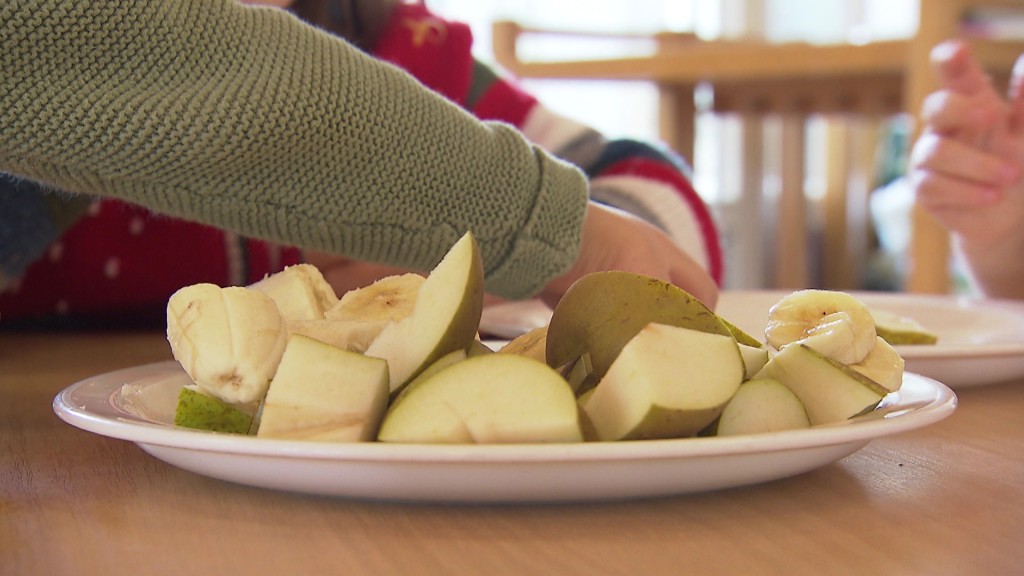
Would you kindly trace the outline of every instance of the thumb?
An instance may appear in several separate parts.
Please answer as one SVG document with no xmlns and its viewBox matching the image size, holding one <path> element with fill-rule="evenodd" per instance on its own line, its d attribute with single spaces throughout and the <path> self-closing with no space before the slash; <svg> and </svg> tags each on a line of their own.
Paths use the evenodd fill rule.
<svg viewBox="0 0 1024 576">
<path fill-rule="evenodd" d="M 976 93 L 982 90 L 989 85 L 989 78 L 974 57 L 969 45 L 961 41 L 951 40 L 939 44 L 933 48 L 930 54 L 932 64 L 940 82 L 944 88 L 965 95 Z"/>
</svg>

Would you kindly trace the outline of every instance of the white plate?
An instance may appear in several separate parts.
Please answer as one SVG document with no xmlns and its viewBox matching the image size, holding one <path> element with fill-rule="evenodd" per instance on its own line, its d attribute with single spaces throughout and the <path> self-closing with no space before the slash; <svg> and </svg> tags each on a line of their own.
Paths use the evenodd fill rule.
<svg viewBox="0 0 1024 576">
<path fill-rule="evenodd" d="M 997 383 L 1024 377 L 1024 303 L 970 299 L 965 297 L 874 292 L 852 292 L 872 309 L 889 311 L 915 319 L 938 335 L 938 343 L 934 345 L 897 346 L 897 350 L 905 360 L 907 370 L 939 380 L 955 389 Z M 716 311 L 723 317 L 762 341 L 769 308 L 790 292 L 786 291 L 726 291 L 721 294 Z"/>
<path fill-rule="evenodd" d="M 97 434 L 133 442 L 152 455 L 171 464 L 199 474 L 246 485 L 329 496 L 424 502 L 537 502 L 605 500 L 689 493 L 753 484 L 788 477 L 824 466 L 856 451 L 875 438 L 919 428 L 943 419 L 955 410 L 956 396 L 946 386 L 922 376 L 907 374 L 901 392 L 888 396 L 876 412 L 843 424 L 760 435 L 627 442 L 535 445 L 406 445 L 367 443 L 339 444 L 272 440 L 175 428 L 171 423 L 176 393 L 187 378 L 176 363 L 169 362 L 136 367 L 93 377 L 72 385 L 55 397 L 53 407 L 58 416 L 72 425 Z"/>
</svg>

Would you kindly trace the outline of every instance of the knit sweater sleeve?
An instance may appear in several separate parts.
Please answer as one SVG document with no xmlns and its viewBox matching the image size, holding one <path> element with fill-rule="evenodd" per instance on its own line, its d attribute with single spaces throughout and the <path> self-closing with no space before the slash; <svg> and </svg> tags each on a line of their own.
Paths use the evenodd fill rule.
<svg viewBox="0 0 1024 576">
<path fill-rule="evenodd" d="M 0 7 L 0 170 L 66 190 L 123 198 L 165 214 L 186 218 L 269 240 L 339 253 L 359 259 L 421 269 L 430 269 L 462 233 L 472 231 L 482 246 L 488 290 L 509 298 L 527 297 L 570 266 L 578 249 L 587 196 L 586 178 L 577 169 L 547 154 L 508 125 L 484 123 L 422 87 L 406 73 L 374 59 L 280 10 L 246 7 L 231 0 L 135 0 L 128 2 L 73 0 L 10 0 Z"/>
</svg>

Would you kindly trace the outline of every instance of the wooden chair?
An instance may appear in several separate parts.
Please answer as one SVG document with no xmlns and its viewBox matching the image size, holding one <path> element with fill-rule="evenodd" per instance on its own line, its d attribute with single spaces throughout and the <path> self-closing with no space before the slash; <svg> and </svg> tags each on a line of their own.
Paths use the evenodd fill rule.
<svg viewBox="0 0 1024 576">
<path fill-rule="evenodd" d="M 743 128 L 743 191 L 751 225 L 761 220 L 767 150 L 777 152 L 779 188 L 774 233 L 768 245 L 747 246 L 747 261 L 772 261 L 770 285 L 787 289 L 812 285 L 812 244 L 808 236 L 808 207 L 805 189 L 807 120 L 823 114 L 836 120 L 828 129 L 828 172 L 824 208 L 822 277 L 825 288 L 858 289 L 856 273 L 866 257 L 870 233 L 867 204 L 878 127 L 883 119 L 899 112 L 916 116 L 926 96 L 937 88 L 929 62 L 930 49 L 943 40 L 961 35 L 961 20 L 966 9 L 983 6 L 1024 6 L 1020 0 L 920 0 L 919 26 L 914 38 L 857 45 L 774 44 L 744 41 L 701 41 L 688 34 L 654 34 L 657 50 L 649 56 L 561 62 L 530 62 L 519 59 L 515 46 L 523 35 L 561 33 L 528 29 L 511 22 L 496 22 L 493 27 L 493 45 L 496 61 L 518 77 L 637 80 L 653 82 L 658 86 L 661 139 L 686 157 L 693 160 L 695 89 L 708 85 L 714 93 L 710 113 L 739 115 Z M 914 292 L 944 293 L 950 290 L 948 234 L 926 214 L 915 208 L 905 289 Z M 977 56 L 996 77 L 1006 77 L 1017 56 L 1024 52 L 1024 43 L 971 40 Z M 777 140 L 765 146 L 766 120 L 777 122 Z"/>
</svg>

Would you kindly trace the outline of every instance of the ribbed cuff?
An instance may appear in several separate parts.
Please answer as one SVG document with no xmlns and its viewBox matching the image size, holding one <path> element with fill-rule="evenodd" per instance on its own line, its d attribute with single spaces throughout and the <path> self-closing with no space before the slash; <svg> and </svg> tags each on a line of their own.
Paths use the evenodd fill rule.
<svg viewBox="0 0 1024 576">
<path fill-rule="evenodd" d="M 575 167 L 552 157 L 537 148 L 535 152 L 539 166 L 541 192 L 529 218 L 506 259 L 487 276 L 487 284 L 499 296 L 512 299 L 522 299 L 534 296 L 551 280 L 569 270 L 575 261 L 579 251 L 588 196 L 587 182 L 583 174 Z"/>
</svg>

